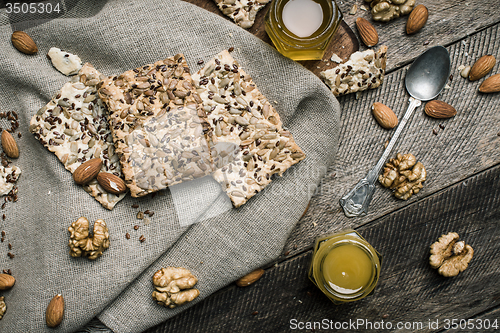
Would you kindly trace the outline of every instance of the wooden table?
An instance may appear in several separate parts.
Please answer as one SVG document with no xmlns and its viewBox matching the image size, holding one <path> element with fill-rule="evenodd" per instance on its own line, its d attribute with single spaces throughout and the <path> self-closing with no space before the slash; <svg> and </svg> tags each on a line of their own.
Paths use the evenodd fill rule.
<svg viewBox="0 0 500 333">
<path fill-rule="evenodd" d="M 429 19 L 424 29 L 412 36 L 405 35 L 406 16 L 386 24 L 374 23 L 380 37 L 380 43 L 388 46 L 388 73 L 381 88 L 362 93 L 358 100 L 353 94 L 338 99 L 342 107 L 340 145 L 336 163 L 330 166 L 310 204 L 309 209 L 292 232 L 280 258 L 266 267 L 264 277 L 246 289 L 230 285 L 179 315 L 147 332 L 293 332 L 294 323 L 320 322 L 332 324 L 364 320 L 358 331 L 395 331 L 398 323 L 406 325 L 406 332 L 443 332 L 456 319 L 461 331 L 494 331 L 479 329 L 479 323 L 496 322 L 500 329 L 500 93 L 480 94 L 477 89 L 482 81 L 470 82 L 460 76 L 457 67 L 471 64 L 482 55 L 491 54 L 500 60 L 500 8 L 498 0 L 418 0 L 429 9 Z M 346 218 L 338 205 L 339 198 L 353 187 L 377 161 L 393 133 L 378 126 L 370 113 L 371 103 L 378 101 L 390 106 L 401 120 L 409 99 L 403 84 L 408 65 L 419 54 L 434 45 L 443 45 L 449 50 L 452 63 L 452 74 L 447 87 L 439 98 L 455 107 L 459 113 L 452 119 L 440 120 L 429 118 L 423 112 L 423 106 L 416 110 L 393 152 L 412 153 L 426 166 L 428 177 L 421 192 L 407 201 L 396 200 L 388 190 L 378 186 L 367 217 Z M 355 228 L 384 256 L 380 281 L 373 295 L 360 301 L 339 306 L 334 305 L 306 278 L 314 239 L 320 235 L 346 229 Z M 441 234 L 455 230 L 475 251 L 474 258 L 466 271 L 453 278 L 444 278 L 428 265 L 429 247 Z M 354 23 L 357 16 L 371 20 L 369 12 L 359 9 L 355 16 L 348 14 L 353 4 L 367 5 L 360 0 L 338 0 L 346 23 L 357 34 Z M 259 13 L 256 24 L 250 31 L 262 39 L 264 10 Z M 213 12 L 219 12 L 211 0 L 188 0 Z M 468 319 L 475 329 L 462 329 Z M 498 62 L 491 73 L 500 73 Z M 300 330 L 305 332 L 322 331 L 316 328 Z M 366 324 L 366 320 L 373 324 L 372 330 Z M 347 329 L 338 329 L 334 331 L 355 331 Z"/>
</svg>

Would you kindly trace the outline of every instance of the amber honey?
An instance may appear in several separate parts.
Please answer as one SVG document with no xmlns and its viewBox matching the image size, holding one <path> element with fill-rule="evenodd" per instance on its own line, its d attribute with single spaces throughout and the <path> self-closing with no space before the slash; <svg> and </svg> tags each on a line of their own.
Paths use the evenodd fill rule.
<svg viewBox="0 0 500 333">
<path fill-rule="evenodd" d="M 310 268 L 309 277 L 314 284 L 328 297 L 335 303 L 340 303 L 354 301 L 364 298 L 372 292 L 378 282 L 382 257 L 374 248 L 355 231 L 346 231 L 346 232 L 325 236 L 318 239 L 315 244 L 313 257 Z"/>
<path fill-rule="evenodd" d="M 273 0 L 266 15 L 265 25 L 266 31 L 278 51 L 284 55 L 294 60 L 318 60 L 322 58 L 331 39 L 337 30 L 342 18 L 342 15 L 334 0 Z"/>
</svg>

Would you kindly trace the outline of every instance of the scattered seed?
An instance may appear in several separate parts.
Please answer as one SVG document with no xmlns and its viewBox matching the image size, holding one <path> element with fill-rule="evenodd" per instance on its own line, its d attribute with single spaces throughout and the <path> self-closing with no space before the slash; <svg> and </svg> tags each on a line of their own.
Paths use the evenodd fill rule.
<svg viewBox="0 0 500 333">
<path fill-rule="evenodd" d="M 445 129 L 445 126 L 442 124 L 441 124 L 438 126 L 442 129 Z"/>
<path fill-rule="evenodd" d="M 284 254 L 284 256 L 288 256 L 290 253 L 290 251 L 286 251 Z"/>
<path fill-rule="evenodd" d="M 12 259 L 16 256 L 10 252 L 8 252 L 8 254 L 6 255 L 8 255 L 10 259 Z"/>
<path fill-rule="evenodd" d="M 21 132 L 18 133 L 18 138 L 21 138 L 22 136 Z"/>
<path fill-rule="evenodd" d="M 254 315 L 254 316 L 258 314 L 258 311 L 254 311 L 253 310 L 252 315 Z"/>
<path fill-rule="evenodd" d="M 144 213 L 141 211 L 139 211 L 136 216 L 138 220 L 139 219 L 143 219 L 144 217 Z"/>
<path fill-rule="evenodd" d="M 4 274 L 12 275 L 12 273 L 11 269 L 6 270 L 5 268 L 3 271 Z"/>
<path fill-rule="evenodd" d="M 125 236 L 126 239 L 130 239 L 130 237 L 131 237 L 129 233 L 126 233 Z"/>
<path fill-rule="evenodd" d="M 433 129 L 433 134 L 436 135 L 438 134 L 438 131 L 435 129 Z"/>
<path fill-rule="evenodd" d="M 137 208 L 140 206 L 138 204 L 134 204 L 133 203 L 132 208 Z"/>
<path fill-rule="evenodd" d="M 5 231 L 2 231 L 1 234 L 2 237 L 5 237 L 6 235 Z"/>
<path fill-rule="evenodd" d="M 147 239 L 143 236 L 145 235 L 141 235 L 139 239 L 139 240 L 141 243 L 145 241 Z"/>
<path fill-rule="evenodd" d="M 228 50 L 228 52 L 233 52 L 234 51 L 234 47 L 230 47 Z"/>
<path fill-rule="evenodd" d="M 453 74 L 450 74 L 449 78 L 450 82 L 453 80 Z"/>
<path fill-rule="evenodd" d="M 196 63 L 199 65 L 202 65 L 204 62 L 204 60 L 200 60 Z"/>
<path fill-rule="evenodd" d="M 145 215 L 149 215 L 150 213 L 150 211 L 149 210 L 145 210 L 144 213 Z"/>
<path fill-rule="evenodd" d="M 134 230 L 138 230 L 139 229 L 139 225 L 135 225 L 134 228 Z"/>
<path fill-rule="evenodd" d="M 148 215 L 150 216 L 148 217 L 152 217 L 154 214 L 153 210 L 152 212 L 151 210 Z"/>
<path fill-rule="evenodd" d="M 2 216 L 3 221 L 4 220 L 6 219 L 6 215 L 4 213 Z"/>
<path fill-rule="evenodd" d="M 388 314 L 384 314 L 382 317 L 384 319 L 386 319 L 390 316 Z"/>
<path fill-rule="evenodd" d="M 425 41 L 423 44 L 424 46 L 429 44 L 430 42 L 429 41 Z"/>
<path fill-rule="evenodd" d="M 10 242 L 8 245 L 9 250 L 13 249 L 12 248 L 12 244 Z"/>
<path fill-rule="evenodd" d="M 293 246 L 294 249 L 297 249 L 298 247 L 295 243 Z"/>
</svg>

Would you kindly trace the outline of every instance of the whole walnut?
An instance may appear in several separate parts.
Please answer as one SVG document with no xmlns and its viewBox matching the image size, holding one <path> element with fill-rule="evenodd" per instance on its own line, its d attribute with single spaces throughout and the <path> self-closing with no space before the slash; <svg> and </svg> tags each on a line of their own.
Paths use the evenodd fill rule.
<svg viewBox="0 0 500 333">
<path fill-rule="evenodd" d="M 405 15 L 409 14 L 412 10 L 415 4 L 415 0 L 364 0 L 370 3 L 372 16 L 373 20 L 378 21 L 387 22 L 400 17 L 401 15 Z"/>
<path fill-rule="evenodd" d="M 153 275 L 153 283 L 156 290 L 153 292 L 152 296 L 157 302 L 157 303 L 166 307 L 173 308 L 177 306 L 193 300 L 199 296 L 199 290 L 193 288 L 198 281 L 196 277 L 187 269 L 180 267 L 167 267 L 159 270 Z"/>
<path fill-rule="evenodd" d="M 404 200 L 408 200 L 413 194 L 417 194 L 423 187 L 422 183 L 426 180 L 426 171 L 422 163 L 418 162 L 413 154 L 397 154 L 396 158 L 391 159 L 385 164 L 382 175 L 379 175 L 379 181 L 384 187 L 392 189 L 396 198 Z"/>
<path fill-rule="evenodd" d="M 109 248 L 110 243 L 109 238 L 109 231 L 104 220 L 99 219 L 94 222 L 93 235 L 89 235 L 89 222 L 87 218 L 81 217 L 71 225 L 68 229 L 70 233 L 69 248 L 70 246 L 70 255 L 73 257 L 78 257 L 82 256 L 87 257 L 90 259 L 95 259 L 101 256 L 106 249 Z"/>
</svg>

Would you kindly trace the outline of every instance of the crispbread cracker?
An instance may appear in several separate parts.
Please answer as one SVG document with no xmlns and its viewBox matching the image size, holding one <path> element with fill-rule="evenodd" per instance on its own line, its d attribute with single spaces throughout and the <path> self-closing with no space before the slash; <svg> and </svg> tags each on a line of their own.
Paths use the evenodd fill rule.
<svg viewBox="0 0 500 333">
<path fill-rule="evenodd" d="M 104 104 L 97 95 L 97 86 L 102 78 L 101 74 L 87 62 L 71 82 L 66 83 L 51 101 L 37 112 L 31 119 L 29 130 L 49 151 L 53 152 L 64 165 L 72 174 L 84 162 L 93 158 L 101 158 L 103 162 L 101 171 L 110 172 L 122 178 L 118 155 L 114 154 L 114 148 L 111 135 L 107 121 L 107 110 Z M 106 208 L 111 210 L 117 202 L 124 198 L 126 194 L 117 195 L 106 192 L 95 179 L 83 187 L 89 193 Z"/>
<path fill-rule="evenodd" d="M 290 132 L 284 129 L 278 114 L 266 98 L 257 88 L 251 77 L 242 70 L 237 63 L 227 51 L 223 51 L 210 61 L 197 73 L 192 76 L 198 93 L 202 100 L 208 119 L 213 131 L 213 143 L 212 158 L 217 168 L 213 176 L 222 186 L 231 199 L 235 207 L 241 206 L 249 199 L 268 185 L 271 181 L 271 176 L 276 173 L 281 176 L 289 167 L 304 159 L 305 155 L 295 142 Z M 229 161 L 224 158 L 229 155 L 234 157 Z"/>
<path fill-rule="evenodd" d="M 210 151 L 207 140 L 212 134 L 201 106 L 201 100 L 193 87 L 189 69 L 183 55 L 178 53 L 176 56 L 105 79 L 99 91 L 99 95 L 106 103 L 110 111 L 109 122 L 116 150 L 119 155 L 126 183 L 133 197 L 139 197 L 179 183 L 208 175 L 212 170 Z"/>
<path fill-rule="evenodd" d="M 327 85 L 328 85 L 335 96 L 343 95 L 356 92 L 377 88 L 382 84 L 385 73 L 387 53 L 387 47 L 383 44 L 376 53 L 371 48 L 362 52 L 359 51 L 352 54 L 349 60 L 345 63 L 341 64 L 334 68 L 319 73 Z"/>
<path fill-rule="evenodd" d="M 222 13 L 228 16 L 234 20 L 237 24 L 243 28 L 249 28 L 253 26 L 256 16 L 259 10 L 263 8 L 270 0 L 214 0 L 217 4 Z"/>
</svg>

